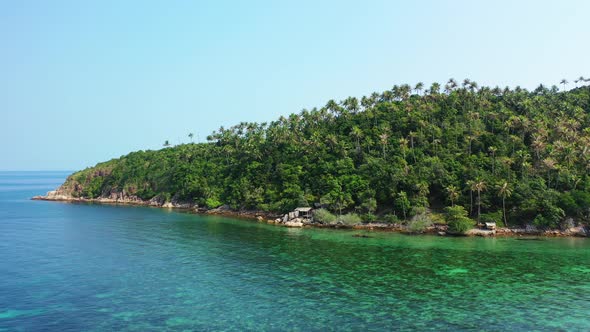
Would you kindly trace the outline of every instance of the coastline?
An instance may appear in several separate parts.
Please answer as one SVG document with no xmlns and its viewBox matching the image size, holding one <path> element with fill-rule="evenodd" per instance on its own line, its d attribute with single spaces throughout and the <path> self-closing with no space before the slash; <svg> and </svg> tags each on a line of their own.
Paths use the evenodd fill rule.
<svg viewBox="0 0 590 332">
<path fill-rule="evenodd" d="M 172 202 L 164 202 L 154 199 L 146 201 L 134 196 L 125 196 L 121 194 L 114 194 L 110 197 L 88 198 L 73 197 L 56 190 L 43 195 L 33 196 L 31 200 L 53 201 L 75 203 L 92 203 L 110 205 L 119 205 L 140 206 L 179 210 L 204 215 L 216 215 L 262 222 L 278 226 L 287 227 L 323 228 L 350 230 L 359 230 L 392 232 L 413 235 L 425 235 L 456 236 L 448 233 L 445 225 L 433 225 L 418 234 L 407 231 L 401 224 L 377 223 L 367 223 L 353 225 L 333 224 L 324 224 L 309 222 L 285 222 L 279 221 L 283 214 L 251 210 L 233 210 L 226 206 L 213 209 L 206 209 L 190 203 Z M 590 233 L 585 227 L 579 226 L 565 230 L 553 229 L 542 230 L 531 228 L 498 228 L 492 231 L 474 228 L 462 236 L 498 237 L 589 237 Z"/>
</svg>

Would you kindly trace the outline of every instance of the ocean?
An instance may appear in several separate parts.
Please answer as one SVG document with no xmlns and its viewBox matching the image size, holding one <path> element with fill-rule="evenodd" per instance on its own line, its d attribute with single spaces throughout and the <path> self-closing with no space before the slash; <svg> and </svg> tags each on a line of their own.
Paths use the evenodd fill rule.
<svg viewBox="0 0 590 332">
<path fill-rule="evenodd" d="M 291 229 L 255 222 L 155 208 L 39 201 L 30 198 L 56 188 L 69 172 L 0 172 L 0 331 L 246 331 L 365 331 L 414 330 L 427 331 L 471 331 L 590 330 L 590 240 L 581 238 L 546 238 L 538 239 L 411 236 L 390 233 L 313 229 Z M 354 237 L 360 233 L 369 237 Z"/>
</svg>

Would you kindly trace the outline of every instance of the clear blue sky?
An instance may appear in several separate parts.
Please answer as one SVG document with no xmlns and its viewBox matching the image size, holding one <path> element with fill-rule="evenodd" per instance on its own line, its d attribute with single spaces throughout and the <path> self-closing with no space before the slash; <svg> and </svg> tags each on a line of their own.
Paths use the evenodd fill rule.
<svg viewBox="0 0 590 332">
<path fill-rule="evenodd" d="M 486 85 L 535 87 L 540 83 L 557 84 L 561 78 L 572 80 L 581 75 L 590 77 L 590 1 L 294 1 L 280 4 L 276 1 L 19 1 L 0 1 L 0 170 L 76 170 L 140 149 L 159 149 L 166 138 L 173 143 L 188 141 L 187 134 L 193 131 L 202 141 L 212 130 L 244 121 L 269 121 L 301 109 L 324 105 L 327 100 L 363 95 L 391 88 L 394 84 L 444 82 L 451 77 L 458 79 L 469 78 Z"/>
</svg>

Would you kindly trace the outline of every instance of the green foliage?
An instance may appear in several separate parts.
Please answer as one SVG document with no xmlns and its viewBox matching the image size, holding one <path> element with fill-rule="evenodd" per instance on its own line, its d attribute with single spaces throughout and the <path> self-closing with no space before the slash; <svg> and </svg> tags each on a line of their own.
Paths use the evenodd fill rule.
<svg viewBox="0 0 590 332">
<path fill-rule="evenodd" d="M 427 228 L 433 225 L 433 221 L 431 220 L 427 214 L 423 213 L 421 214 L 415 215 L 412 219 L 407 222 L 407 224 L 406 228 L 409 232 L 414 233 L 420 233 L 424 232 Z"/>
<path fill-rule="evenodd" d="M 313 217 L 315 221 L 325 224 L 331 224 L 335 222 L 336 220 L 336 216 L 325 209 L 319 209 L 314 211 Z"/>
<path fill-rule="evenodd" d="M 493 212 L 485 213 L 481 215 L 480 220 L 483 223 L 494 223 L 498 226 L 503 227 L 501 226 L 505 226 L 503 223 L 503 215 L 501 210 Z"/>
<path fill-rule="evenodd" d="M 583 220 L 587 221 L 590 216 L 590 193 L 583 191 L 575 190 L 570 192 L 566 192 L 560 195 L 558 201 L 556 205 L 564 211 L 565 215 L 571 216 L 575 216 Z"/>
<path fill-rule="evenodd" d="M 429 217 L 433 224 L 441 225 L 445 225 L 446 223 L 446 221 L 444 215 L 439 213 L 431 213 L 430 212 Z"/>
<path fill-rule="evenodd" d="M 375 198 L 370 196 L 369 197 L 365 197 L 363 198 L 363 202 L 361 205 L 361 207 L 371 215 L 376 211 L 377 207 L 377 202 Z"/>
<path fill-rule="evenodd" d="M 161 193 L 157 196 L 162 200 L 160 201 L 166 202 L 170 202 L 171 200 L 172 195 L 171 194 L 167 192 L 162 192 L 164 193 Z"/>
<path fill-rule="evenodd" d="M 222 205 L 223 203 L 216 198 L 212 197 L 206 199 L 205 204 L 207 208 L 216 208 Z"/>
<path fill-rule="evenodd" d="M 368 223 L 373 222 L 377 220 L 377 216 L 371 213 L 369 213 L 362 215 L 361 218 L 363 222 L 367 222 Z"/>
<path fill-rule="evenodd" d="M 394 214 L 386 214 L 383 219 L 386 223 L 395 224 L 399 222 L 399 218 Z"/>
<path fill-rule="evenodd" d="M 174 145 L 155 151 L 138 151 L 97 165 L 71 175 L 63 186 L 74 196 L 91 198 L 121 194 L 148 200 L 168 192 L 171 200 L 213 207 L 226 204 L 236 209 L 259 209 L 285 213 L 296 207 L 322 203 L 332 211 L 343 214 L 356 210 L 368 216 L 390 213 L 405 221 L 430 206 L 435 210 L 450 205 L 465 206 L 471 219 L 505 210 L 511 223 L 534 223 L 543 227 L 556 227 L 566 215 L 583 221 L 590 218 L 590 176 L 588 172 L 590 161 L 590 88 L 586 86 L 563 92 L 541 86 L 533 91 L 517 88 L 513 90 L 484 87 L 476 88 L 470 84 L 460 87 L 450 82 L 445 88 L 414 94 L 404 86 L 395 86 L 390 90 L 364 97 L 357 103 L 332 101 L 324 106 L 283 117 L 269 123 L 242 123 L 213 132 L 206 143 Z M 478 190 L 471 184 L 482 183 Z"/>
<path fill-rule="evenodd" d="M 345 225 L 355 225 L 361 223 L 361 217 L 354 213 L 347 213 L 349 214 L 342 215 L 337 218 L 339 222 L 341 222 Z"/>
<path fill-rule="evenodd" d="M 94 198 L 99 197 L 101 193 L 101 190 L 104 179 L 103 177 L 93 177 L 84 188 L 82 191 L 82 195 L 83 197 Z"/>
<path fill-rule="evenodd" d="M 533 224 L 542 228 L 557 228 L 565 216 L 565 212 L 560 208 L 548 202 L 546 203 L 541 210 L 541 213 L 537 214 L 533 221 Z"/>
<path fill-rule="evenodd" d="M 452 207 L 446 207 L 446 220 L 448 227 L 448 232 L 455 234 L 463 234 L 474 226 L 475 222 L 467 217 L 467 212 L 464 207 L 460 206 L 456 206 Z"/>
<path fill-rule="evenodd" d="M 407 217 L 411 207 L 411 204 L 407 196 L 406 192 L 402 191 L 395 195 L 395 209 L 401 212 L 405 220 Z"/>
</svg>

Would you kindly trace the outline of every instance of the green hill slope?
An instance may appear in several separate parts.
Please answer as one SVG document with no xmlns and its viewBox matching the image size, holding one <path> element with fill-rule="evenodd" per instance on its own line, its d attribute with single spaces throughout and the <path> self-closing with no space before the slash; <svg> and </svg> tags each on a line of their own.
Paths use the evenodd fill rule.
<svg viewBox="0 0 590 332">
<path fill-rule="evenodd" d="M 211 208 L 225 203 L 235 209 L 256 209 L 281 212 L 299 206 L 321 203 L 333 210 L 358 211 L 368 220 L 383 219 L 385 215 L 407 218 L 426 207 L 441 211 L 445 206 L 462 205 L 473 218 L 502 220 L 504 210 L 510 225 L 534 221 L 538 226 L 555 227 L 569 216 L 582 223 L 589 219 L 590 205 L 590 87 L 582 87 L 565 92 L 540 87 L 531 92 L 518 88 L 514 90 L 482 87 L 466 80 L 461 87 L 451 80 L 444 90 L 436 83 L 424 92 L 420 84 L 413 89 L 406 85 L 360 99 L 350 98 L 338 103 L 331 100 L 323 107 L 280 118 L 270 123 L 243 123 L 227 129 L 221 128 L 208 137 L 208 143 L 185 144 L 156 151 L 138 151 L 72 174 L 61 189 L 74 197 L 96 198 L 117 195 L 136 196 L 144 200 L 188 202 Z"/>
</svg>

